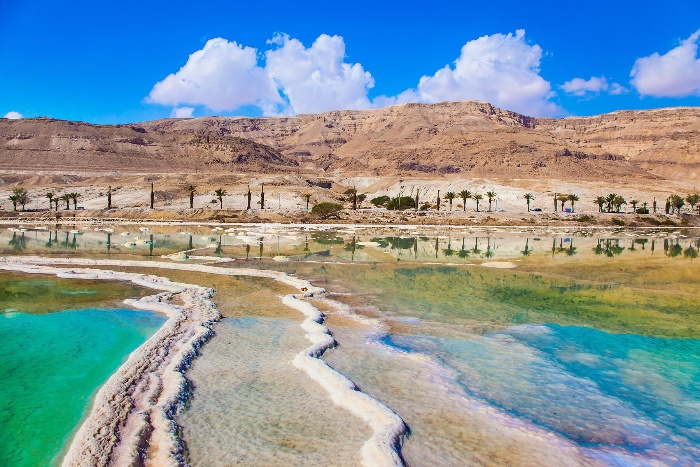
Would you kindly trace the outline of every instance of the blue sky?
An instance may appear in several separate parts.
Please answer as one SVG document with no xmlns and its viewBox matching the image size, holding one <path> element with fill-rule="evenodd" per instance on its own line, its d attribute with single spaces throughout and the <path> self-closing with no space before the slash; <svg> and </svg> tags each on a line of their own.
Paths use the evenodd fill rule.
<svg viewBox="0 0 700 467">
<path fill-rule="evenodd" d="M 173 116 L 293 114 L 343 108 L 369 108 L 409 101 L 430 102 L 476 98 L 529 115 L 591 115 L 618 110 L 700 105 L 700 60 L 697 53 L 700 40 L 700 4 L 697 0 L 617 2 L 431 2 L 217 2 L 114 2 L 3 0 L 0 5 L 0 116 L 42 116 L 99 123 L 126 123 Z"/>
</svg>

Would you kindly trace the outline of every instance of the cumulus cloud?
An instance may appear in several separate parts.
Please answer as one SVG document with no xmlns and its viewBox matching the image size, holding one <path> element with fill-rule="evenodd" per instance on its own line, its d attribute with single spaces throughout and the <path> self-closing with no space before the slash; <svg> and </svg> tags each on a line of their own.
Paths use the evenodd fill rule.
<svg viewBox="0 0 700 467">
<path fill-rule="evenodd" d="M 698 41 L 700 37 L 700 29 L 685 40 L 677 47 L 662 55 L 655 53 L 649 56 L 637 59 L 631 71 L 631 83 L 642 96 L 665 97 L 677 97 L 700 96 L 700 59 L 697 55 L 698 51 Z"/>
<path fill-rule="evenodd" d="M 581 78 L 575 78 L 570 81 L 565 82 L 561 87 L 566 93 L 572 94 L 578 96 L 582 96 L 588 93 L 597 93 L 608 90 L 609 86 L 605 77 L 601 76 L 602 77 L 591 77 L 588 81 Z"/>
<path fill-rule="evenodd" d="M 173 106 L 178 106 L 184 104 L 205 106 L 214 111 L 227 111 L 234 110 L 246 105 L 253 105 L 271 111 L 276 104 L 282 104 L 282 100 L 272 79 L 262 67 L 258 66 L 256 49 L 239 45 L 221 38 L 216 38 L 208 41 L 203 48 L 190 55 L 186 63 L 177 73 L 171 74 L 155 85 L 146 99 L 147 102 Z"/>
<path fill-rule="evenodd" d="M 629 91 L 618 83 L 609 84 L 604 76 L 600 77 L 592 77 L 587 80 L 580 78 L 576 78 L 566 82 L 560 86 L 566 93 L 578 96 L 582 96 L 594 94 L 599 94 L 602 92 L 606 92 L 613 95 L 618 95 Z"/>
<path fill-rule="evenodd" d="M 454 67 L 447 65 L 431 76 L 422 76 L 415 90 L 408 90 L 394 98 L 397 103 L 415 101 L 429 103 L 471 99 L 484 100 L 504 108 L 535 116 L 560 114 L 563 110 L 550 100 L 555 94 L 551 89 L 551 84 L 539 75 L 542 55 L 542 49 L 537 45 L 529 45 L 525 40 L 525 30 L 517 30 L 516 33 L 487 35 L 468 42 L 462 47 L 460 56 L 454 61 Z M 387 102 L 393 99 L 384 97 L 376 102 Z"/>
<path fill-rule="evenodd" d="M 358 63 L 345 63 L 345 44 L 342 36 L 321 34 L 308 49 L 298 40 L 285 35 L 279 35 L 268 42 L 278 48 L 266 52 L 266 64 L 265 69 L 279 87 L 288 101 L 290 113 L 314 113 L 337 109 L 360 109 L 369 108 L 368 90 L 374 86 L 374 78 Z"/>
<path fill-rule="evenodd" d="M 6 114 L 5 114 L 3 118 L 10 119 L 22 119 L 23 117 L 19 112 L 13 111 L 11 111 Z"/>
<path fill-rule="evenodd" d="M 499 106 L 533 116 L 556 115 L 564 112 L 550 99 L 555 95 L 549 82 L 540 76 L 542 49 L 525 41 L 525 30 L 519 30 L 514 34 L 496 34 L 484 36 L 466 43 L 452 66 L 447 65 L 432 75 L 421 77 L 415 88 L 393 96 L 379 96 L 372 100 L 367 96 L 374 85 L 373 76 L 359 63 L 346 62 L 346 46 L 343 37 L 322 34 L 308 47 L 298 40 L 282 34 L 268 41 L 269 49 L 260 55 L 256 49 L 218 38 L 209 40 L 203 48 L 193 53 L 182 68 L 156 84 L 146 98 L 147 102 L 176 107 L 171 116 L 193 116 L 189 106 L 202 105 L 213 111 L 233 111 L 245 106 L 257 106 L 266 115 L 313 113 L 339 109 L 362 109 L 408 102 L 433 103 L 447 101 L 475 99 L 484 100 Z M 264 59 L 264 66 L 258 61 Z"/>
<path fill-rule="evenodd" d="M 193 116 L 194 108 L 192 107 L 175 107 L 171 112 L 170 117 L 173 118 L 192 118 Z"/>
</svg>

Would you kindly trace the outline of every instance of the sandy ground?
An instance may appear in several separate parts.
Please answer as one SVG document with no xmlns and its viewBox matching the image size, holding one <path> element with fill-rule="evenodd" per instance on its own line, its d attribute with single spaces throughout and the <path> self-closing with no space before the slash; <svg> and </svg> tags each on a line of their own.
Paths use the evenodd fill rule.
<svg viewBox="0 0 700 467">
<path fill-rule="evenodd" d="M 546 180 L 492 180 L 480 179 L 402 180 L 390 177 L 362 177 L 329 179 L 332 188 L 313 186 L 295 176 L 270 175 L 248 178 L 252 195 L 251 209 L 246 211 L 248 184 L 241 184 L 240 177 L 207 175 L 200 178 L 194 200 L 194 209 L 189 209 L 189 200 L 179 177 L 172 175 L 154 176 L 155 209 L 150 209 L 150 182 L 139 176 L 118 177 L 76 176 L 68 182 L 47 184 L 46 177 L 32 177 L 25 173 L 27 178 L 12 185 L 0 186 L 0 217 L 5 219 L 38 217 L 45 220 L 101 219 L 166 221 L 307 223 L 320 221 L 306 209 L 306 193 L 311 195 L 309 207 L 321 202 L 339 202 L 346 208 L 338 217 L 327 221 L 343 223 L 466 225 L 601 225 L 652 226 L 667 220 L 678 225 L 700 225 L 700 217 L 686 205 L 683 217 L 663 214 L 666 197 L 674 193 L 685 195 L 696 191 L 692 183 L 668 182 L 639 182 L 632 180 L 585 182 Z M 374 207 L 368 200 L 380 196 L 414 196 L 418 190 L 420 196 L 419 203 L 430 202 L 432 207 L 425 211 L 406 210 L 399 212 Z M 628 201 L 620 213 L 600 213 L 594 198 L 617 192 Z M 59 209 L 49 211 L 47 191 L 58 195 L 70 192 L 79 192 L 78 210 L 66 209 L 66 202 L 59 202 Z M 8 197 L 16 186 L 26 187 L 31 201 L 25 206 L 27 212 L 14 212 Z M 554 212 L 554 193 L 572 193 L 580 197 L 572 212 Z M 484 195 L 477 213 L 475 200 L 455 198 L 451 208 L 444 196 L 449 191 L 457 193 L 466 190 Z M 349 187 L 355 187 L 359 193 L 367 194 L 367 199 L 355 212 L 343 192 Z M 636 199 L 640 208 L 645 202 L 650 210 L 655 199 L 658 204 L 657 215 L 635 215 L 629 203 Z M 224 188 L 227 193 L 223 198 L 223 210 L 214 193 L 217 188 Z M 523 196 L 527 193 L 535 195 L 530 208 L 542 210 L 529 212 Z M 106 210 L 108 185 L 113 189 L 111 210 Z M 490 207 L 485 194 L 489 191 L 497 193 Z M 260 208 L 260 194 L 264 185 L 265 209 Z M 442 209 L 435 209 L 439 189 Z M 567 202 L 564 209 L 571 210 L 571 204 Z"/>
</svg>

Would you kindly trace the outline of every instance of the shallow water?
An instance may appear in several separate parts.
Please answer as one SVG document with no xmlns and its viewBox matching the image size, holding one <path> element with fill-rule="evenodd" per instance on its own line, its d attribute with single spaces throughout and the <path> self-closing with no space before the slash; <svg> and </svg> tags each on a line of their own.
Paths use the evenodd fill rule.
<svg viewBox="0 0 700 467">
<path fill-rule="evenodd" d="M 335 293 L 355 312 L 378 319 L 386 325 L 382 332 L 328 309 L 328 324 L 340 346 L 323 358 L 405 419 L 412 431 L 402 450 L 410 465 L 697 465 L 700 442 L 700 313 L 696 304 L 700 289 L 696 260 L 700 244 L 694 231 L 583 231 L 572 233 L 532 229 L 501 231 L 454 229 L 444 232 L 397 231 L 367 232 L 340 227 L 321 231 L 241 226 L 231 236 L 207 227 L 190 227 L 186 236 L 172 230 L 153 230 L 153 244 L 128 247 L 114 243 L 118 230 L 106 245 L 103 232 L 78 235 L 75 241 L 40 243 L 49 232 L 33 233 L 20 242 L 18 232 L 0 233 L 13 251 L 105 257 L 146 258 L 194 247 L 190 262 L 233 259 L 233 266 L 269 268 L 293 273 Z M 232 308 L 222 312 L 237 319 L 223 321 L 187 375 L 195 382 L 194 399 L 180 420 L 193 465 L 225 465 L 235 463 L 358 464 L 360 446 L 370 435 L 368 428 L 326 399 L 324 391 L 289 363 L 295 354 L 308 346 L 294 314 L 281 308 L 277 298 L 258 281 L 229 290 L 225 279 L 211 283 Z M 510 261 L 515 269 L 489 269 L 480 264 Z M 186 282 L 197 282 L 198 277 L 180 273 Z"/>
<path fill-rule="evenodd" d="M 45 314 L 31 314 L 19 312 L 7 312 L 0 314 L 0 428 L 0 465 L 20 467 L 45 466 L 60 463 L 59 455 L 89 409 L 89 404 L 96 391 L 121 364 L 127 356 L 159 328 L 166 319 L 152 312 L 123 309 L 86 308 Z"/>
<path fill-rule="evenodd" d="M 275 318 L 244 317 L 223 320 L 215 326 L 215 336 L 207 343 L 187 374 L 195 386 L 194 394 L 187 409 L 179 418 L 191 465 L 199 466 L 228 465 L 359 465 L 360 448 L 371 433 L 364 423 L 343 409 L 334 405 L 325 392 L 302 371 L 292 366 L 291 361 L 297 353 L 310 345 L 297 321 Z"/>
</svg>

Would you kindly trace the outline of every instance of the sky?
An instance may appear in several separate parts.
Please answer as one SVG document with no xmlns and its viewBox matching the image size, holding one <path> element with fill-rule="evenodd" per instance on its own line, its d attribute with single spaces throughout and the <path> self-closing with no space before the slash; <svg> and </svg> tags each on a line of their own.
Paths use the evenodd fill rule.
<svg viewBox="0 0 700 467">
<path fill-rule="evenodd" d="M 367 109 L 408 102 L 429 103 L 476 99 L 531 116 L 585 116 L 621 110 L 700 105 L 700 0 L 552 2 L 494 1 L 466 2 L 324 1 L 289 2 L 265 1 L 155 2 L 125 0 L 118 2 L 0 0 L 0 118 L 27 118 L 41 116 L 103 124 L 128 123 L 171 117 L 292 115 L 342 109 Z"/>
</svg>

